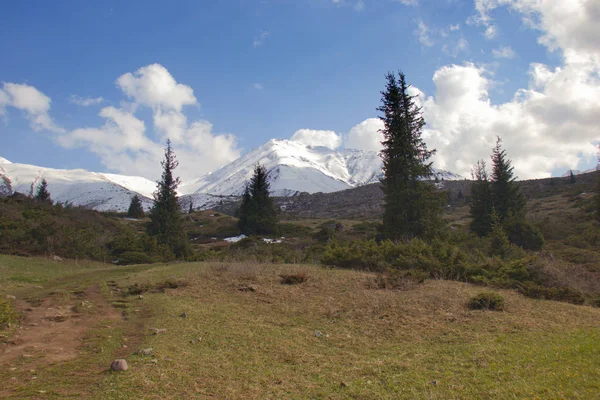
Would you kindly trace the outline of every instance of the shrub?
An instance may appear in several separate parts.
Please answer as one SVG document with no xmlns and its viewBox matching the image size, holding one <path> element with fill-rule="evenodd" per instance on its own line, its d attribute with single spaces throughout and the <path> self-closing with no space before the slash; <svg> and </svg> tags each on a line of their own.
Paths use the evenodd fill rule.
<svg viewBox="0 0 600 400">
<path fill-rule="evenodd" d="M 545 287 L 532 282 L 525 282 L 519 285 L 518 290 L 520 293 L 527 297 L 533 298 L 560 301 L 579 305 L 584 303 L 585 299 L 581 292 L 568 287 L 564 287 L 560 288 L 556 287 Z"/>
<path fill-rule="evenodd" d="M 527 250 L 539 251 L 543 248 L 544 242 L 544 237 L 539 229 L 528 222 L 523 220 L 517 220 L 515 221 L 509 221 L 505 226 L 506 233 L 510 242 Z"/>
<path fill-rule="evenodd" d="M 475 310 L 483 310 L 502 311 L 504 308 L 504 297 L 494 292 L 486 291 L 487 292 L 482 292 L 471 298 L 468 305 L 470 309 Z"/>
<path fill-rule="evenodd" d="M 119 256 L 117 264 L 121 265 L 142 264 L 148 264 L 152 263 L 153 259 L 145 253 L 137 251 L 128 251 L 123 253 Z"/>
<path fill-rule="evenodd" d="M 4 299 L 0 299 L 0 330 L 6 327 L 13 322 L 17 321 L 18 316 L 12 305 L 9 301 Z"/>
<path fill-rule="evenodd" d="M 281 280 L 281 284 L 290 285 L 294 285 L 303 283 L 307 281 L 309 276 L 303 273 L 299 273 L 297 274 L 284 274 L 280 275 Z"/>
<path fill-rule="evenodd" d="M 375 287 L 381 289 L 385 289 L 400 290 L 409 288 L 411 286 L 423 283 L 429 277 L 429 273 L 421 270 L 399 270 L 390 268 L 376 276 L 374 280 Z"/>
</svg>

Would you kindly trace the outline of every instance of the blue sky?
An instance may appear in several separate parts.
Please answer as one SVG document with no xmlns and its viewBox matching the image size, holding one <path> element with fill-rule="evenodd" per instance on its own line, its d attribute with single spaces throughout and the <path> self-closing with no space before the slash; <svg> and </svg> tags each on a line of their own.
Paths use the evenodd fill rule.
<svg viewBox="0 0 600 400">
<path fill-rule="evenodd" d="M 420 90 L 428 127 L 428 145 L 438 148 L 437 166 L 464 174 L 477 159 L 488 155 L 496 135 L 501 135 L 521 177 L 536 177 L 571 168 L 593 165 L 593 145 L 599 138 L 591 130 L 590 123 L 571 103 L 598 94 L 598 47 L 588 38 L 589 32 L 579 32 L 591 16 L 570 16 L 566 11 L 576 3 L 593 17 L 592 1 L 569 1 L 558 0 L 540 5 L 530 0 L 410 1 L 377 0 L 233 1 L 211 2 L 189 1 L 118 1 L 4 2 L 0 7 L 0 81 L 4 83 L 5 100 L 0 100 L 0 155 L 12 161 L 58 168 L 83 168 L 156 178 L 157 169 L 149 166 L 160 154 L 159 145 L 165 137 L 179 134 L 163 126 L 162 131 L 154 125 L 154 117 L 167 114 L 184 118 L 185 137 L 175 143 L 181 156 L 184 179 L 208 172 L 272 138 L 289 138 L 300 129 L 323 131 L 340 138 L 339 145 L 373 149 L 377 146 L 377 126 L 374 120 L 386 71 L 402 69 L 412 85 Z M 191 97 L 164 100 L 146 97 L 144 75 L 140 68 L 159 64 L 154 76 L 168 75 L 178 84 L 194 91 Z M 573 87 L 589 85 L 567 104 L 554 97 L 565 79 Z M 27 84 L 52 101 L 45 107 L 42 100 L 18 95 Z M 143 123 L 142 134 L 131 124 L 114 123 L 117 111 Z M 571 32 L 553 32 L 553 25 L 561 15 L 571 19 L 564 24 Z M 564 132 L 557 132 L 552 117 L 559 111 L 567 121 Z M 137 137 L 135 144 L 122 147 L 100 141 L 120 141 L 120 137 Z M 115 81 L 128 72 L 137 80 L 127 89 Z M 296 136 L 310 144 L 318 144 L 323 134 Z M 211 128 L 190 129 L 196 121 L 210 121 Z M 362 123 L 371 130 L 359 136 L 353 128 Z M 570 130 L 587 131 L 575 142 Z M 51 121 L 34 124 L 33 120 L 41 115 Z M 82 106 L 84 99 L 99 99 L 91 105 Z M 514 100 L 518 90 L 526 99 Z M 581 57 L 590 59 L 582 66 Z"/>
</svg>

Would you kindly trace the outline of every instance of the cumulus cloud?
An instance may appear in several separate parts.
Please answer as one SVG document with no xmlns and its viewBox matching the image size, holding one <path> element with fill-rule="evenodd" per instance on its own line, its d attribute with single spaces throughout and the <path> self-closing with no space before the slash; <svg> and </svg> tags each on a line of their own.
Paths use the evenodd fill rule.
<svg viewBox="0 0 600 400">
<path fill-rule="evenodd" d="M 25 84 L 20 84 L 4 82 L 0 94 L 0 114 L 4 114 L 6 107 L 12 107 L 24 112 L 27 117 L 30 121 L 31 126 L 35 131 L 46 130 L 54 132 L 64 132 L 64 129 L 56 125 L 49 114 L 51 106 L 51 99 L 35 87 Z"/>
<path fill-rule="evenodd" d="M 204 120 L 189 122 L 183 111 L 184 106 L 198 104 L 191 87 L 177 82 L 165 67 L 157 63 L 140 68 L 136 72 L 124 74 L 115 81 L 123 94 L 133 101 L 133 105 L 124 104 L 119 108 L 109 106 L 102 109 L 99 114 L 105 121 L 101 127 L 88 127 L 76 129 L 58 138 L 58 143 L 68 148 L 83 147 L 95 153 L 110 170 L 124 174 L 145 176 L 150 179 L 157 179 L 160 174 L 160 162 L 163 158 L 164 140 L 170 139 L 180 164 L 176 172 L 184 180 L 196 178 L 238 158 L 240 154 L 235 136 L 230 134 L 215 134 L 211 123 Z M 137 110 L 146 107 L 152 111 L 152 123 L 153 131 L 149 133 L 145 123 L 134 114 Z"/>
<path fill-rule="evenodd" d="M 71 95 L 69 98 L 69 102 L 76 105 L 85 107 L 102 103 L 105 100 L 101 97 L 97 97 L 95 98 L 89 97 L 83 97 L 75 95 Z"/>
<path fill-rule="evenodd" d="M 159 64 L 153 64 L 141 68 L 133 73 L 126 73 L 119 77 L 116 81 L 117 86 L 129 97 L 133 99 L 138 104 L 154 108 L 158 108 L 172 109 L 180 112 L 183 106 L 198 104 L 191 87 L 176 82 L 174 78 L 165 67 Z"/>
<path fill-rule="evenodd" d="M 383 135 L 378 131 L 383 128 L 383 122 L 378 118 L 370 118 L 351 128 L 346 137 L 345 144 L 346 148 L 356 149 L 368 151 L 379 151 L 382 147 L 381 143 L 383 140 Z"/>
<path fill-rule="evenodd" d="M 327 147 L 331 149 L 336 149 L 340 146 L 342 141 L 342 137 L 333 131 L 327 130 L 300 129 L 294 133 L 290 139 L 310 146 L 322 146 Z"/>
<path fill-rule="evenodd" d="M 509 46 L 504 46 L 506 47 L 501 47 L 497 49 L 493 49 L 492 52 L 493 57 L 498 58 L 513 59 L 516 55 L 516 54 L 513 49 Z"/>
<path fill-rule="evenodd" d="M 517 90 L 512 101 L 498 105 L 492 104 L 489 97 L 490 80 L 486 75 L 486 69 L 471 64 L 446 66 L 437 70 L 433 78 L 437 93 L 424 101 L 424 115 L 428 125 L 425 134 L 428 146 L 439 149 L 435 157 L 436 167 L 450 170 L 468 176 L 471 166 L 479 158 L 488 158 L 496 136 L 502 137 L 517 174 L 521 178 L 548 177 L 555 168 L 564 169 L 575 168 L 582 158 L 593 159 L 597 150 L 593 142 L 600 139 L 597 127 L 600 123 L 600 84 L 590 88 L 587 74 L 569 68 L 565 69 L 559 68 L 552 70 L 540 65 L 533 65 L 530 71 L 531 81 L 529 88 Z"/>
</svg>

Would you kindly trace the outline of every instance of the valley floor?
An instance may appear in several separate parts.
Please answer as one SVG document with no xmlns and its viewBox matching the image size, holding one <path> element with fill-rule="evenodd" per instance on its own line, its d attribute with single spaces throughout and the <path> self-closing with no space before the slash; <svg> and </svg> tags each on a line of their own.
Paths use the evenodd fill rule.
<svg viewBox="0 0 600 400">
<path fill-rule="evenodd" d="M 20 325 L 0 332 L 0 398 L 166 399 L 170 398 L 265 399 L 344 399 L 392 399 L 551 398 L 592 399 L 600 394 L 600 309 L 555 302 L 528 299 L 512 291 L 499 291 L 506 299 L 505 312 L 471 311 L 466 305 L 470 297 L 481 291 L 482 287 L 450 281 L 430 281 L 404 292 L 373 289 L 371 274 L 306 265 L 203 263 L 144 265 L 117 267 L 94 263 L 0 256 L 0 295 L 14 295 L 22 316 Z M 282 285 L 280 274 L 305 274 L 309 280 L 298 285 Z M 130 370 L 112 373 L 108 368 L 114 358 L 126 358 Z"/>
</svg>

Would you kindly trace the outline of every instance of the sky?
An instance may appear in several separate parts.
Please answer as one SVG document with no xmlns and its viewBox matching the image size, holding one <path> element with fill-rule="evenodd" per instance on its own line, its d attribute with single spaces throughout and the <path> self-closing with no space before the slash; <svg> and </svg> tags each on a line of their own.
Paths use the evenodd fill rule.
<svg viewBox="0 0 600 400">
<path fill-rule="evenodd" d="M 377 109 L 388 71 L 403 71 L 427 122 L 423 135 L 429 148 L 436 149 L 433 166 L 467 176 L 478 159 L 488 159 L 498 135 L 520 179 L 548 177 L 572 169 L 595 168 L 600 129 L 600 2 L 596 0 L 356 0 L 100 1 L 31 1 L 0 3 L 0 156 L 14 162 L 51 167 L 137 175 L 155 180 L 159 177 L 165 139 L 170 138 L 180 163 L 177 173 L 187 181 L 219 168 L 272 138 L 290 139 L 334 149 L 353 148 L 378 151 L 382 145 Z"/>
</svg>

